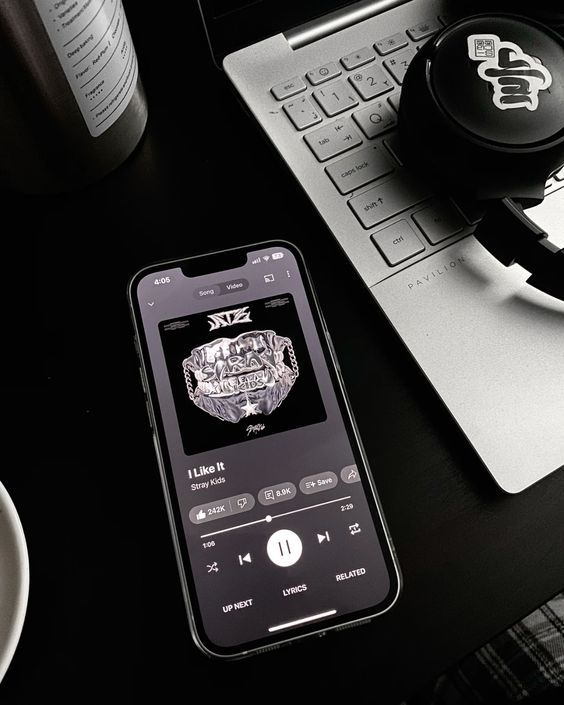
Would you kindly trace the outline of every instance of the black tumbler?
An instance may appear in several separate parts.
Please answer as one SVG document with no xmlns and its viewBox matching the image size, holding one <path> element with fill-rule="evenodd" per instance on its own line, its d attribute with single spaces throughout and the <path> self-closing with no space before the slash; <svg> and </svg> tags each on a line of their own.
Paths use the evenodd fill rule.
<svg viewBox="0 0 564 705">
<path fill-rule="evenodd" d="M 4 186 L 24 192 L 43 193 L 71 190 L 95 181 L 121 164 L 133 150 L 142 136 L 147 120 L 146 102 L 139 76 L 137 59 L 126 18 L 122 0 L 0 0 L 0 180 Z"/>
</svg>

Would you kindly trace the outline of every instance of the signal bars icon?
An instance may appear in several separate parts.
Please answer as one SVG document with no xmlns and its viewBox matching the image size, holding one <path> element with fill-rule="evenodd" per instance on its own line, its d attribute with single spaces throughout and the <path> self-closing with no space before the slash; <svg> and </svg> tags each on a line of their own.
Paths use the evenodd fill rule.
<svg viewBox="0 0 564 705">
<path fill-rule="evenodd" d="M 253 259 L 251 263 L 254 265 L 255 264 L 260 264 L 261 262 L 261 257 L 256 257 L 258 258 Z"/>
</svg>

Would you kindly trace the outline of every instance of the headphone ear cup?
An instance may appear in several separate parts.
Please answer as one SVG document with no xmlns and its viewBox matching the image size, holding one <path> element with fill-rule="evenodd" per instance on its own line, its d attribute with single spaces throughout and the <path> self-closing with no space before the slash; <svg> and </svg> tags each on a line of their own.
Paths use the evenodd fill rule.
<svg viewBox="0 0 564 705">
<path fill-rule="evenodd" d="M 424 89 L 427 64 L 435 50 L 431 39 L 421 48 L 413 58 L 405 75 L 402 88 L 398 119 L 398 127 L 401 141 L 404 148 L 405 156 L 410 166 L 417 170 L 419 165 L 425 165 L 426 177 L 442 185 L 444 174 L 442 167 L 437 168 L 437 161 L 433 159 L 433 155 L 436 151 L 436 141 L 438 137 L 435 131 L 435 123 L 428 123 L 423 117 L 436 111 L 430 93 Z"/>
<path fill-rule="evenodd" d="M 542 201 L 547 177 L 564 162 L 564 40 L 546 26 L 522 17 L 498 14 L 471 16 L 448 26 L 426 44 L 413 59 L 405 75 L 398 121 L 406 164 L 420 173 L 440 191 L 482 200 L 489 200 L 509 196 L 530 204 Z"/>
</svg>

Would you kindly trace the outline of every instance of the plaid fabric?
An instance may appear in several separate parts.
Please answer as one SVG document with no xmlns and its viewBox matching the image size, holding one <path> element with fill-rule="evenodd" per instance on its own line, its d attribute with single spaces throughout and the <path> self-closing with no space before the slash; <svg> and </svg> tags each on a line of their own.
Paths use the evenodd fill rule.
<svg viewBox="0 0 564 705">
<path fill-rule="evenodd" d="M 564 593 L 562 593 L 466 658 L 436 681 L 431 688 L 409 700 L 407 705 L 475 705 L 512 703 L 555 702 L 564 704 Z"/>
</svg>

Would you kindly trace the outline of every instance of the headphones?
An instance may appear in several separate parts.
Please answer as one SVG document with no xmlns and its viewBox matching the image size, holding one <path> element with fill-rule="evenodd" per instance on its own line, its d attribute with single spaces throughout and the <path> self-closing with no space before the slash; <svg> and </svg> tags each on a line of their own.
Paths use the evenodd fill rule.
<svg viewBox="0 0 564 705">
<path fill-rule="evenodd" d="M 543 202 L 546 180 L 564 164 L 564 38 L 545 25 L 521 16 L 498 13 L 471 16 L 447 27 L 423 46 L 411 62 L 404 81 L 399 114 L 399 127 L 407 165 L 423 174 L 437 189 L 482 201 L 486 211 L 473 236 L 506 267 L 517 263 L 530 273 L 529 284 L 554 297 L 564 300 L 564 251 L 548 240 L 548 235 L 527 216 L 525 209 Z"/>
</svg>

